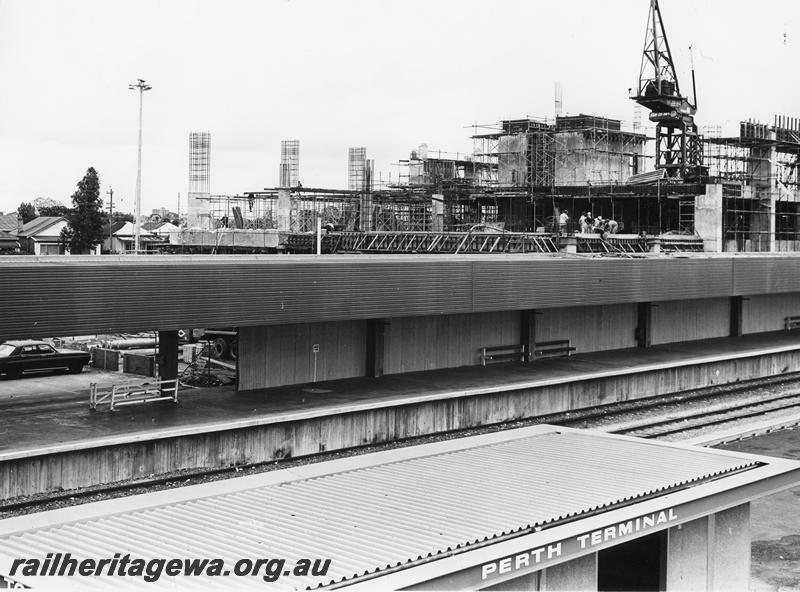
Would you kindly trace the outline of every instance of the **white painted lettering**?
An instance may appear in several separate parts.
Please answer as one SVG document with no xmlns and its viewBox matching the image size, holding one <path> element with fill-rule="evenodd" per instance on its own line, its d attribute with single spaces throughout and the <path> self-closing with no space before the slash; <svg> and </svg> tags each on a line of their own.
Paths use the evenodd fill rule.
<svg viewBox="0 0 800 592">
<path fill-rule="evenodd" d="M 551 559 L 554 557 L 560 557 L 562 552 L 562 546 L 561 542 L 554 544 L 548 545 L 547 552 L 547 559 Z"/>
<path fill-rule="evenodd" d="M 541 560 L 541 556 L 544 550 L 544 548 L 538 548 L 533 550 L 529 553 L 533 556 L 535 563 L 539 563 Z"/>
<path fill-rule="evenodd" d="M 582 549 L 586 548 L 588 539 L 590 535 L 586 534 L 587 535 L 582 535 L 577 537 L 578 542 L 579 541 L 581 548 Z"/>
<path fill-rule="evenodd" d="M 616 528 L 615 526 L 611 526 L 604 529 L 604 540 L 609 541 L 607 540 L 612 540 L 616 538 Z"/>
<path fill-rule="evenodd" d="M 667 517 L 666 512 L 663 511 L 659 512 L 658 517 L 656 523 L 657 525 L 663 523 L 667 522 Z"/>
<path fill-rule="evenodd" d="M 641 531 L 641 518 L 636 518 L 635 525 L 635 530 L 637 533 L 640 529 Z"/>
<path fill-rule="evenodd" d="M 600 544 L 602 541 L 602 533 L 601 529 L 596 531 L 591 532 L 591 542 L 592 546 Z"/>
<path fill-rule="evenodd" d="M 497 563 L 490 563 L 482 565 L 482 579 L 486 579 L 489 575 L 497 571 Z"/>
<path fill-rule="evenodd" d="M 507 573 L 511 571 L 512 567 L 512 562 L 511 558 L 507 558 L 499 561 L 499 573 Z"/>
<path fill-rule="evenodd" d="M 618 535 L 621 537 L 633 533 L 633 521 L 627 521 L 629 522 L 619 524 L 619 530 Z"/>
<path fill-rule="evenodd" d="M 653 527 L 655 524 L 655 515 L 651 515 L 649 516 L 644 516 L 642 519 L 643 527 Z"/>
<path fill-rule="evenodd" d="M 669 519 L 672 520 L 676 520 L 677 518 L 677 516 L 674 510 L 674 508 L 670 508 L 669 511 Z"/>
<path fill-rule="evenodd" d="M 524 567 L 529 567 L 530 555 L 528 554 L 520 554 L 516 556 L 515 565 L 515 569 L 520 569 Z"/>
</svg>

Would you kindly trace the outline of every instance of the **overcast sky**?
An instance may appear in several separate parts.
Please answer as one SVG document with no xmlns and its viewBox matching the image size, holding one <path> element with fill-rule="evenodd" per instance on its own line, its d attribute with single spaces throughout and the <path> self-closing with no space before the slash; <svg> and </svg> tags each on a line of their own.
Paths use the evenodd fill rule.
<svg viewBox="0 0 800 592">
<path fill-rule="evenodd" d="M 378 175 L 397 179 L 397 161 L 422 142 L 442 151 L 472 152 L 471 123 L 488 124 L 507 118 L 553 116 L 554 82 L 561 82 L 566 113 L 589 113 L 632 121 L 634 103 L 626 97 L 638 78 L 649 0 L 472 1 L 242 0 L 224 1 L 0 0 L 0 211 L 12 211 L 22 202 L 45 196 L 67 203 L 89 165 L 98 169 L 104 194 L 111 185 L 117 208 L 133 212 L 139 96 L 127 86 L 142 77 L 154 88 L 144 94 L 143 213 L 160 206 L 176 209 L 179 192 L 184 206 L 188 187 L 188 136 L 191 131 L 211 131 L 212 138 L 210 191 L 229 195 L 278 185 L 280 139 L 300 140 L 300 179 L 305 187 L 347 188 L 347 147 L 364 145 Z M 773 113 L 799 117 L 800 3 L 796 0 L 661 0 L 661 8 L 684 92 L 691 88 L 688 46 L 693 45 L 699 98 L 698 125 L 722 125 L 726 132 L 737 133 L 738 121 L 752 117 L 771 122 Z"/>
</svg>

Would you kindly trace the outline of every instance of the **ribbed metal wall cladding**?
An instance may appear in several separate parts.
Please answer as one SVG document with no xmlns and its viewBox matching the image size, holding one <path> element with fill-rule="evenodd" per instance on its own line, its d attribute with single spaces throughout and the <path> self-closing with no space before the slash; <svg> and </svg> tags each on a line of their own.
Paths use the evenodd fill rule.
<svg viewBox="0 0 800 592">
<path fill-rule="evenodd" d="M 714 297 L 800 291 L 800 257 L 582 258 L 520 256 L 375 256 L 61 257 L 0 257 L 0 299 L 4 308 L 0 323 L 0 339 L 189 327 L 244 326 L 369 318 L 413 316 Z"/>
</svg>

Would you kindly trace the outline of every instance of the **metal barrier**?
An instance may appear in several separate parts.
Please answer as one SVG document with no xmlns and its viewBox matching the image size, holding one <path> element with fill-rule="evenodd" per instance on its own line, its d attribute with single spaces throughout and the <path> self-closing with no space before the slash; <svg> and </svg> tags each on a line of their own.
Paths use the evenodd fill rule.
<svg viewBox="0 0 800 592">
<path fill-rule="evenodd" d="M 90 384 L 90 399 L 89 404 L 90 410 L 97 410 L 98 405 L 108 402 L 110 411 L 114 411 L 118 407 L 128 405 L 142 404 L 150 402 L 171 400 L 174 404 L 178 402 L 179 381 L 174 379 L 137 384 L 115 385 L 110 388 L 100 389 L 95 382 Z"/>
</svg>

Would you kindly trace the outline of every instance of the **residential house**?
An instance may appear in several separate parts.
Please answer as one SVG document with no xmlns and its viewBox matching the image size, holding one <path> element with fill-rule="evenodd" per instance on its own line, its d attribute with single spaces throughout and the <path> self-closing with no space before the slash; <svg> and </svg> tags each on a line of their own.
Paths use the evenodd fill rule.
<svg viewBox="0 0 800 592">
<path fill-rule="evenodd" d="M 113 254 L 122 254 L 134 252 L 135 242 L 135 228 L 132 222 L 124 221 L 120 221 L 112 224 L 110 235 L 103 243 L 103 251 Z M 158 251 L 158 245 L 165 241 L 150 232 L 140 227 L 140 251 L 151 252 Z"/>
<path fill-rule="evenodd" d="M 22 225 L 21 220 L 16 212 L 5 214 L 0 213 L 0 254 L 18 254 L 20 251 L 19 241 L 13 233 L 19 230 Z"/>
<path fill-rule="evenodd" d="M 70 255 L 70 251 L 61 244 L 61 231 L 69 225 L 66 218 L 59 216 L 40 216 L 25 224 L 18 230 L 13 233 L 19 240 L 21 252 L 25 254 L 36 255 Z M 89 254 L 100 255 L 100 245 L 97 245 Z"/>
</svg>

